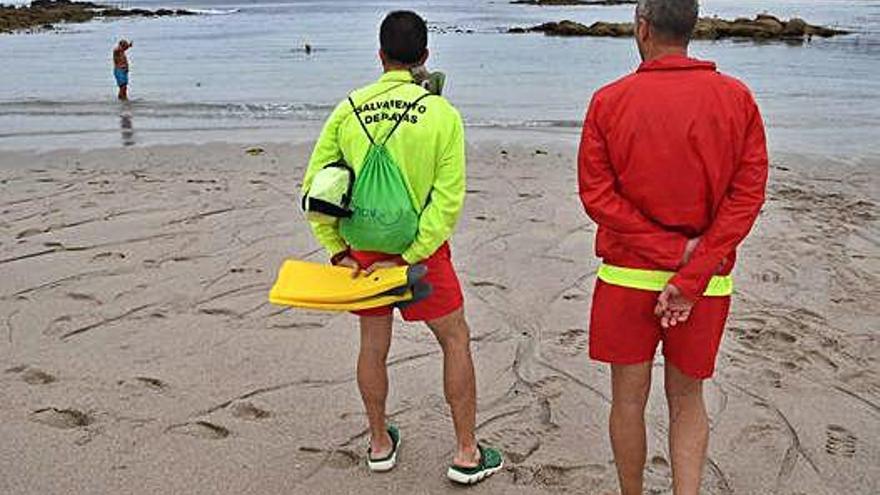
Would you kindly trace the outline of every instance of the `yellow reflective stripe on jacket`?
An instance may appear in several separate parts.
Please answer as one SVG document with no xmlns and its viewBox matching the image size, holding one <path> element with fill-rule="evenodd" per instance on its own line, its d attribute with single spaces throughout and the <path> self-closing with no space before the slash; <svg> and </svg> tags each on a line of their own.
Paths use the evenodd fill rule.
<svg viewBox="0 0 880 495">
<path fill-rule="evenodd" d="M 661 292 L 675 273 L 666 271 L 626 268 L 602 263 L 598 271 L 598 278 L 607 284 L 648 291 Z M 726 276 L 712 276 L 704 295 L 710 297 L 721 297 L 730 296 L 733 291 L 733 278 L 730 274 Z"/>
</svg>

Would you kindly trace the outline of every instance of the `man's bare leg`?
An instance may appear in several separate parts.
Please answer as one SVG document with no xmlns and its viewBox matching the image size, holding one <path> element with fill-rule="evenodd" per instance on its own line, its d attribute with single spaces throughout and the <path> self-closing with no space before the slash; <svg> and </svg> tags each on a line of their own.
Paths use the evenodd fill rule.
<svg viewBox="0 0 880 495">
<path fill-rule="evenodd" d="M 468 467 L 478 465 L 479 457 L 475 435 L 476 407 L 476 386 L 474 369 L 470 349 L 469 328 L 464 317 L 463 309 L 459 309 L 451 314 L 427 323 L 440 343 L 444 356 L 444 390 L 446 399 L 451 409 L 457 441 L 457 451 L 453 461 L 456 465 Z"/>
<path fill-rule="evenodd" d="M 387 456 L 391 451 L 393 447 L 392 441 L 387 431 L 385 412 L 386 400 L 388 392 L 388 382 L 386 362 L 391 342 L 393 315 L 374 317 L 360 317 L 360 324 L 361 337 L 360 342 L 360 350 L 357 365 L 357 380 L 369 423 L 370 435 L 371 457 L 378 459 Z"/>
<path fill-rule="evenodd" d="M 644 416 L 651 383 L 652 361 L 633 365 L 612 365 L 612 404 L 609 422 L 610 436 L 622 495 L 641 495 L 643 486 L 643 474 L 646 458 L 646 430 Z"/>
<path fill-rule="evenodd" d="M 665 370 L 665 387 L 669 413 L 669 447 L 671 455 L 673 478 L 673 490 L 675 495 L 695 495 L 699 494 L 702 471 L 706 458 L 709 430 L 708 418 L 703 397 L 702 380 L 691 378 L 667 362 Z"/>
</svg>

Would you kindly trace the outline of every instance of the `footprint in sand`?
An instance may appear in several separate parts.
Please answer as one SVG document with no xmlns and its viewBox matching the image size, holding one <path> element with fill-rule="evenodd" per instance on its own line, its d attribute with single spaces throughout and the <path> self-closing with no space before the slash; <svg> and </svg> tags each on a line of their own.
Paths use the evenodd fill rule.
<svg viewBox="0 0 880 495">
<path fill-rule="evenodd" d="M 800 370 L 800 366 L 796 363 L 792 361 L 784 361 L 780 363 L 782 367 L 789 371 L 793 371 L 792 372 Z"/>
<path fill-rule="evenodd" d="M 786 332 L 782 331 L 771 331 L 769 334 L 778 341 L 784 344 L 791 344 L 797 341 L 797 337 Z"/>
<path fill-rule="evenodd" d="M 853 458 L 857 452 L 857 446 L 858 438 L 851 432 L 842 426 L 831 424 L 826 427 L 826 435 L 825 452 L 829 455 L 834 456 L 838 456 L 846 458 Z"/>
<path fill-rule="evenodd" d="M 653 468 L 662 469 L 668 469 L 670 466 L 668 461 L 662 456 L 655 455 L 651 458 L 650 463 Z"/>
<path fill-rule="evenodd" d="M 97 254 L 92 257 L 92 261 L 97 261 L 111 259 L 125 259 L 126 255 L 124 253 L 114 252 L 102 252 Z"/>
<path fill-rule="evenodd" d="M 362 461 L 361 456 L 350 450 L 346 449 L 330 450 L 321 448 L 306 446 L 301 446 L 298 451 L 302 452 L 327 456 L 325 463 L 328 467 L 335 469 L 349 469 L 360 465 Z"/>
<path fill-rule="evenodd" d="M 270 328 L 281 329 L 295 329 L 306 330 L 323 328 L 325 325 L 321 323 L 313 322 L 287 322 L 285 323 L 274 323 L 270 325 Z"/>
<path fill-rule="evenodd" d="M 250 272 L 258 274 L 263 273 L 263 270 L 257 268 L 235 267 L 229 270 L 230 273 L 235 274 L 241 274 L 245 273 Z"/>
<path fill-rule="evenodd" d="M 645 477 L 646 493 L 672 493 L 666 491 L 669 487 L 669 481 L 671 478 L 671 465 L 663 456 L 655 455 L 650 460 L 645 470 Z"/>
<path fill-rule="evenodd" d="M 249 402 L 239 402 L 230 406 L 230 410 L 232 415 L 237 418 L 249 420 L 257 420 L 266 418 L 271 416 L 270 412 L 260 408 Z"/>
<path fill-rule="evenodd" d="M 774 370 L 770 369 L 765 369 L 762 373 L 763 376 L 769 383 L 773 388 L 782 388 L 782 374 Z"/>
<path fill-rule="evenodd" d="M 201 420 L 197 421 L 169 427 L 167 431 L 192 437 L 213 440 L 217 440 L 226 438 L 231 435 L 231 431 L 222 426 L 211 423 L 207 421 Z"/>
<path fill-rule="evenodd" d="M 37 410 L 32 413 L 30 419 L 34 422 L 61 429 L 70 429 L 87 426 L 93 422 L 93 418 L 87 414 L 74 409 L 61 409 L 52 407 Z"/>
<path fill-rule="evenodd" d="M 43 331 L 43 335 L 53 336 L 68 330 L 71 325 L 73 318 L 71 315 L 63 315 L 52 320 Z"/>
<path fill-rule="evenodd" d="M 554 375 L 537 380 L 531 387 L 533 392 L 543 399 L 549 399 L 558 397 L 563 394 L 565 381 L 562 377 Z"/>
<path fill-rule="evenodd" d="M 583 466 L 564 466 L 552 464 L 538 464 L 531 466 L 516 466 L 509 469 L 513 474 L 513 484 L 542 487 L 572 487 L 580 484 L 578 479 L 586 468 Z"/>
<path fill-rule="evenodd" d="M 587 345 L 587 332 L 585 329 L 575 328 L 564 331 L 557 340 L 558 345 L 562 346 L 574 354 L 580 353 L 580 352 L 585 350 Z"/>
<path fill-rule="evenodd" d="M 161 380 L 155 378 L 143 376 L 138 376 L 133 379 L 137 382 L 151 389 L 159 391 L 165 390 L 167 388 L 167 384 Z"/>
<path fill-rule="evenodd" d="M 25 230 L 18 233 L 15 238 L 17 239 L 21 239 L 44 233 L 46 229 L 34 228 L 30 228 Z"/>
<path fill-rule="evenodd" d="M 530 427 L 524 427 L 526 428 L 516 429 L 511 428 L 488 435 L 489 442 L 501 449 L 512 464 L 520 464 L 524 462 L 536 452 L 542 446 L 541 434 Z"/>
<path fill-rule="evenodd" d="M 489 287 L 504 291 L 508 290 L 508 287 L 502 284 L 491 281 L 476 281 L 471 283 L 471 286 L 480 288 L 481 287 Z"/>
<path fill-rule="evenodd" d="M 326 462 L 328 466 L 334 469 L 349 469 L 357 466 L 361 464 L 361 456 L 350 450 L 345 449 L 334 451 Z"/>
<path fill-rule="evenodd" d="M 21 376 L 22 380 L 30 385 L 40 385 L 52 383 L 58 380 L 54 376 L 41 370 L 34 368 L 28 368 Z"/>
<path fill-rule="evenodd" d="M 753 279 L 758 282 L 765 283 L 775 284 L 779 283 L 782 279 L 782 275 L 778 272 L 772 269 L 768 269 L 759 273 L 753 274 Z"/>
<path fill-rule="evenodd" d="M 203 308 L 199 310 L 199 312 L 206 315 L 213 316 L 237 317 L 241 316 L 236 312 L 227 308 Z"/>
<path fill-rule="evenodd" d="M 775 424 L 758 422 L 758 423 L 751 424 L 743 428 L 735 441 L 737 443 L 741 443 L 746 445 L 753 444 L 764 441 L 779 433 L 779 427 Z"/>
<path fill-rule="evenodd" d="M 75 301 L 83 301 L 95 303 L 97 305 L 101 305 L 102 303 L 98 298 L 90 294 L 71 292 L 67 292 L 67 297 Z"/>
<path fill-rule="evenodd" d="M 52 383 L 57 380 L 55 376 L 36 368 L 31 368 L 25 365 L 21 365 L 12 367 L 5 370 L 6 373 L 21 373 L 21 379 L 30 385 L 40 385 Z"/>
</svg>

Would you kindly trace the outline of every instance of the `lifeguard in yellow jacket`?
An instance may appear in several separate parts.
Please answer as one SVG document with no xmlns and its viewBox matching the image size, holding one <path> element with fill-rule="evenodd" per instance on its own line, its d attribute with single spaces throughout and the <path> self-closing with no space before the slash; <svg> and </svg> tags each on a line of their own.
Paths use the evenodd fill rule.
<svg viewBox="0 0 880 495">
<path fill-rule="evenodd" d="M 351 268 L 358 277 L 378 268 L 401 265 L 424 264 L 429 270 L 424 280 L 434 289 L 427 298 L 400 310 L 405 320 L 426 322 L 436 336 L 444 353 L 444 388 L 453 418 L 457 447 L 446 476 L 456 482 L 468 484 L 479 482 L 503 467 L 500 451 L 478 444 L 475 438 L 476 389 L 468 326 L 463 314 L 463 298 L 448 244 L 460 214 L 465 196 L 466 164 L 463 125 L 458 111 L 442 96 L 431 94 L 413 79 L 414 69 L 420 70 L 428 57 L 426 22 L 415 13 L 400 11 L 389 14 L 381 24 L 379 55 L 385 72 L 376 83 L 353 92 L 335 108 L 325 125 L 313 153 L 304 180 L 303 193 L 307 195 L 317 174 L 330 164 L 344 163 L 361 179 L 365 164 L 380 155 L 386 166 L 393 161 L 392 175 L 400 176 L 413 209 L 411 235 L 384 239 L 391 248 L 384 252 L 358 250 L 350 219 L 337 222 L 312 222 L 312 230 L 334 264 Z M 374 471 L 388 471 L 395 466 L 402 436 L 397 426 L 386 424 L 385 407 L 388 385 L 386 362 L 392 334 L 392 307 L 359 311 L 361 344 L 356 375 L 370 425 L 369 468 Z M 353 217 L 370 215 L 369 201 L 381 202 L 384 198 L 360 198 Z"/>
</svg>

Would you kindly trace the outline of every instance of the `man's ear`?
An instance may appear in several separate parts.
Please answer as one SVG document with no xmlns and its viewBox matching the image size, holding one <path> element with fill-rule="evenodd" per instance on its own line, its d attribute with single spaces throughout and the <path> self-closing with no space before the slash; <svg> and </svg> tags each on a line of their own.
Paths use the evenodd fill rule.
<svg viewBox="0 0 880 495">
<path fill-rule="evenodd" d="M 381 49 L 379 49 L 378 54 L 379 58 L 383 65 L 387 64 L 387 57 L 383 50 Z"/>
<path fill-rule="evenodd" d="M 651 36 L 651 31 L 650 24 L 645 19 L 640 17 L 637 21 L 635 33 L 639 40 L 643 42 L 647 41 Z"/>
<path fill-rule="evenodd" d="M 424 65 L 429 57 L 430 53 L 428 49 L 426 48 L 423 55 L 420 60 L 419 63 L 419 65 Z"/>
</svg>

